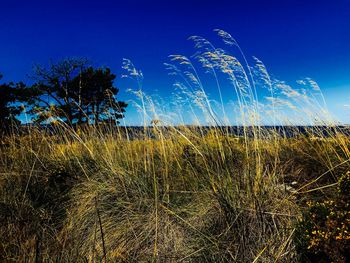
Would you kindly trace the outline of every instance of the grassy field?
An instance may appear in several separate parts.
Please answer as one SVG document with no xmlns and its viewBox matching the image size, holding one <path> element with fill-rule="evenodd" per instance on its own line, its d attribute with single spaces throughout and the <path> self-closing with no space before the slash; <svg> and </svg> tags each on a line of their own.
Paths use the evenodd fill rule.
<svg viewBox="0 0 350 263">
<path fill-rule="evenodd" d="M 222 48 L 217 48 L 207 40 L 198 36 L 192 37 L 196 50 L 193 63 L 189 58 L 179 55 L 170 56 L 170 62 L 166 64 L 169 74 L 176 77 L 174 100 L 163 104 L 143 92 L 143 74 L 126 58 L 123 63 L 126 76 L 135 81 L 137 88 L 131 92 L 137 96 L 133 104 L 138 109 L 143 125 L 138 129 L 128 129 L 123 120 L 121 125 L 112 127 L 95 125 L 71 128 L 48 109 L 52 123 L 49 130 L 28 126 L 1 138 L 0 153 L 0 261 L 11 262 L 284 262 L 349 262 L 350 258 L 350 137 L 342 132 L 329 113 L 322 93 L 316 82 L 308 78 L 297 82 L 300 88 L 293 88 L 284 82 L 271 78 L 262 62 L 255 58 L 255 66 L 250 66 L 237 42 L 227 32 L 215 30 L 223 43 L 238 52 L 240 61 Z M 217 87 L 216 102 L 206 92 L 205 83 Z M 234 107 L 230 110 L 224 98 L 225 91 L 233 95 Z M 238 123 L 240 134 L 236 136 L 226 128 L 232 123 Z M 321 124 L 322 128 L 315 127 L 300 132 L 295 125 L 310 125 Z M 288 134 L 276 129 L 275 124 L 290 125 Z M 272 128 L 266 129 L 260 126 L 268 122 Z M 211 81 L 206 81 L 205 73 L 210 73 Z M 188 121 L 197 126 L 185 126 Z"/>
<path fill-rule="evenodd" d="M 0 155 L 0 261 L 33 262 L 252 262 L 330 262 L 345 262 L 350 238 L 348 230 L 350 219 L 348 202 L 349 192 L 343 191 L 346 195 L 339 199 L 339 178 L 343 179 L 345 187 L 350 187 L 344 176 L 350 169 L 349 156 L 350 139 L 340 133 L 333 133 L 328 136 L 311 136 L 306 133 L 289 139 L 271 131 L 265 133 L 256 127 L 256 137 L 239 137 L 231 135 L 223 129 L 213 128 L 203 134 L 200 128 L 195 130 L 188 127 L 168 127 L 165 132 L 164 128 L 154 126 L 134 139 L 122 128 L 102 131 L 97 127 L 88 127 L 83 130 L 59 127 L 50 135 L 42 130 L 33 128 L 26 134 L 3 137 Z M 304 221 L 314 204 L 323 204 L 331 202 L 337 216 L 332 222 L 343 226 L 325 224 L 319 214 Z M 333 204 L 339 200 L 348 204 L 341 207 Z M 317 231 L 330 235 L 323 238 Z"/>
</svg>

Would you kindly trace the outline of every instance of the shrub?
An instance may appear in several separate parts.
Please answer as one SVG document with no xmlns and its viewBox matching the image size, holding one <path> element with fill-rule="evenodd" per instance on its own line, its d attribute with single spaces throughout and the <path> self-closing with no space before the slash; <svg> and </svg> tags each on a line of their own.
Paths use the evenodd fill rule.
<svg viewBox="0 0 350 263">
<path fill-rule="evenodd" d="M 350 197 L 350 172 L 348 172 L 339 178 L 337 191 L 332 199 L 320 202 L 310 201 L 307 203 L 308 207 L 307 211 L 303 215 L 303 217 L 297 228 L 297 232 L 296 236 L 298 249 L 301 254 L 302 260 L 304 262 L 349 262 L 350 258 L 350 207 L 349 203 Z"/>
</svg>

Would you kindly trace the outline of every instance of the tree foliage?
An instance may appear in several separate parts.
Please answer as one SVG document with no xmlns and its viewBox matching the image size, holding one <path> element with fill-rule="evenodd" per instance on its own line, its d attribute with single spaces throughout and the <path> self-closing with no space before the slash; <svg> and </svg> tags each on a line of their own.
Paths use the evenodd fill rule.
<svg viewBox="0 0 350 263">
<path fill-rule="evenodd" d="M 17 117 L 21 112 L 21 106 L 15 103 L 18 99 L 21 93 L 20 91 L 24 88 L 24 83 L 16 83 L 11 82 L 7 83 L 0 84 L 0 130 L 4 130 L 8 129 L 11 125 L 20 123 Z M 0 79 L 3 77 L 0 73 Z"/>
<path fill-rule="evenodd" d="M 109 68 L 94 68 L 88 65 L 88 61 L 83 58 L 70 58 L 56 63 L 52 63 L 46 68 L 39 66 L 35 67 L 35 83 L 25 91 L 27 104 L 31 106 L 29 113 L 34 116 L 34 120 L 39 123 L 48 122 L 58 119 L 65 121 L 68 125 L 85 123 L 118 122 L 117 120 L 123 117 L 127 103 L 117 100 L 116 96 L 119 90 L 114 85 L 114 81 L 116 77 Z"/>
</svg>

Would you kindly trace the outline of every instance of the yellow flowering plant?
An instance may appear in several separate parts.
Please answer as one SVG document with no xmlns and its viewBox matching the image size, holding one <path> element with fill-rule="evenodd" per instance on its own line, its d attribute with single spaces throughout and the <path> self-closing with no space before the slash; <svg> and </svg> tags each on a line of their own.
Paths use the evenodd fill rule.
<svg viewBox="0 0 350 263">
<path fill-rule="evenodd" d="M 339 178 L 337 191 L 332 199 L 319 202 L 313 201 L 307 202 L 307 209 L 297 227 L 296 236 L 296 241 L 297 247 L 301 255 L 303 262 L 348 262 L 350 259 L 350 207 L 349 203 L 350 197 L 350 172 L 348 172 Z"/>
</svg>

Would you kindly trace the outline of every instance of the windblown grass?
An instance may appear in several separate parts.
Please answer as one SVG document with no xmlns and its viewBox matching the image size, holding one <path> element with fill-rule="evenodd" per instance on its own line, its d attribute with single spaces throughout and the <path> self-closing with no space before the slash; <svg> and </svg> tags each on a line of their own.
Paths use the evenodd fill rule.
<svg viewBox="0 0 350 263">
<path fill-rule="evenodd" d="M 8 138 L 8 145 L 1 150 L 1 254 L 3 260 L 26 261 L 36 260 L 69 262 L 130 261 L 187 261 L 210 262 L 216 261 L 257 262 L 292 262 L 298 260 L 293 239 L 295 225 L 301 214 L 302 204 L 307 200 L 329 195 L 338 175 L 349 169 L 347 152 L 350 139 L 341 135 L 317 140 L 308 137 L 287 139 L 278 136 L 278 150 L 274 140 L 263 140 L 259 142 L 261 156 L 258 165 L 248 152 L 254 152 L 254 142 L 228 136 L 214 127 L 209 134 L 202 135 L 187 128 L 174 128 L 166 132 L 160 128 L 154 128 L 152 138 L 127 140 L 124 135 L 119 138 L 114 134 L 96 130 L 83 138 L 76 138 L 73 129 L 58 135 L 46 135 L 42 132 L 33 132 L 26 136 Z"/>
<path fill-rule="evenodd" d="M 135 79 L 139 88 L 134 92 L 139 100 L 135 102 L 143 121 L 143 129 L 131 129 L 124 125 L 116 127 L 94 125 L 73 129 L 58 120 L 50 131 L 32 127 L 27 132 L 2 138 L 0 157 L 0 260 L 5 261 L 30 262 L 286 262 L 298 262 L 301 257 L 296 248 L 295 230 L 307 200 L 325 199 L 332 196 L 339 177 L 349 170 L 350 139 L 331 123 L 326 111 L 308 91 L 294 89 L 283 82 L 272 79 L 261 61 L 256 59 L 256 67 L 250 67 L 238 43 L 226 32 L 218 30 L 218 34 L 227 45 L 237 48 L 244 64 L 224 49 L 214 47 L 210 42 L 200 37 L 192 37 L 198 52 L 194 58 L 213 75 L 218 88 L 219 103 L 213 102 L 206 93 L 199 71 L 187 57 L 177 55 L 171 57 L 172 63 L 166 64 L 172 74 L 183 80 L 176 80 L 175 108 L 177 114 L 166 112 L 166 105 L 160 105 L 142 90 L 143 74 L 127 59 L 123 65 L 128 77 Z M 235 117 L 240 125 L 240 136 L 229 133 L 230 115 L 224 100 L 219 75 L 227 77 L 235 94 L 238 112 Z M 276 123 L 293 124 L 293 115 L 303 124 L 321 118 L 327 127 L 319 128 L 315 127 L 302 133 L 297 131 L 290 137 L 276 130 Z M 312 90 L 322 97 L 317 84 L 308 78 L 299 85 L 310 84 Z M 187 126 L 182 112 L 189 112 L 197 126 Z M 268 98 L 259 98 L 258 86 L 264 86 L 268 92 Z M 270 116 L 265 120 L 272 125 L 272 129 L 262 129 L 263 116 Z M 209 129 L 202 125 L 212 125 Z"/>
</svg>

